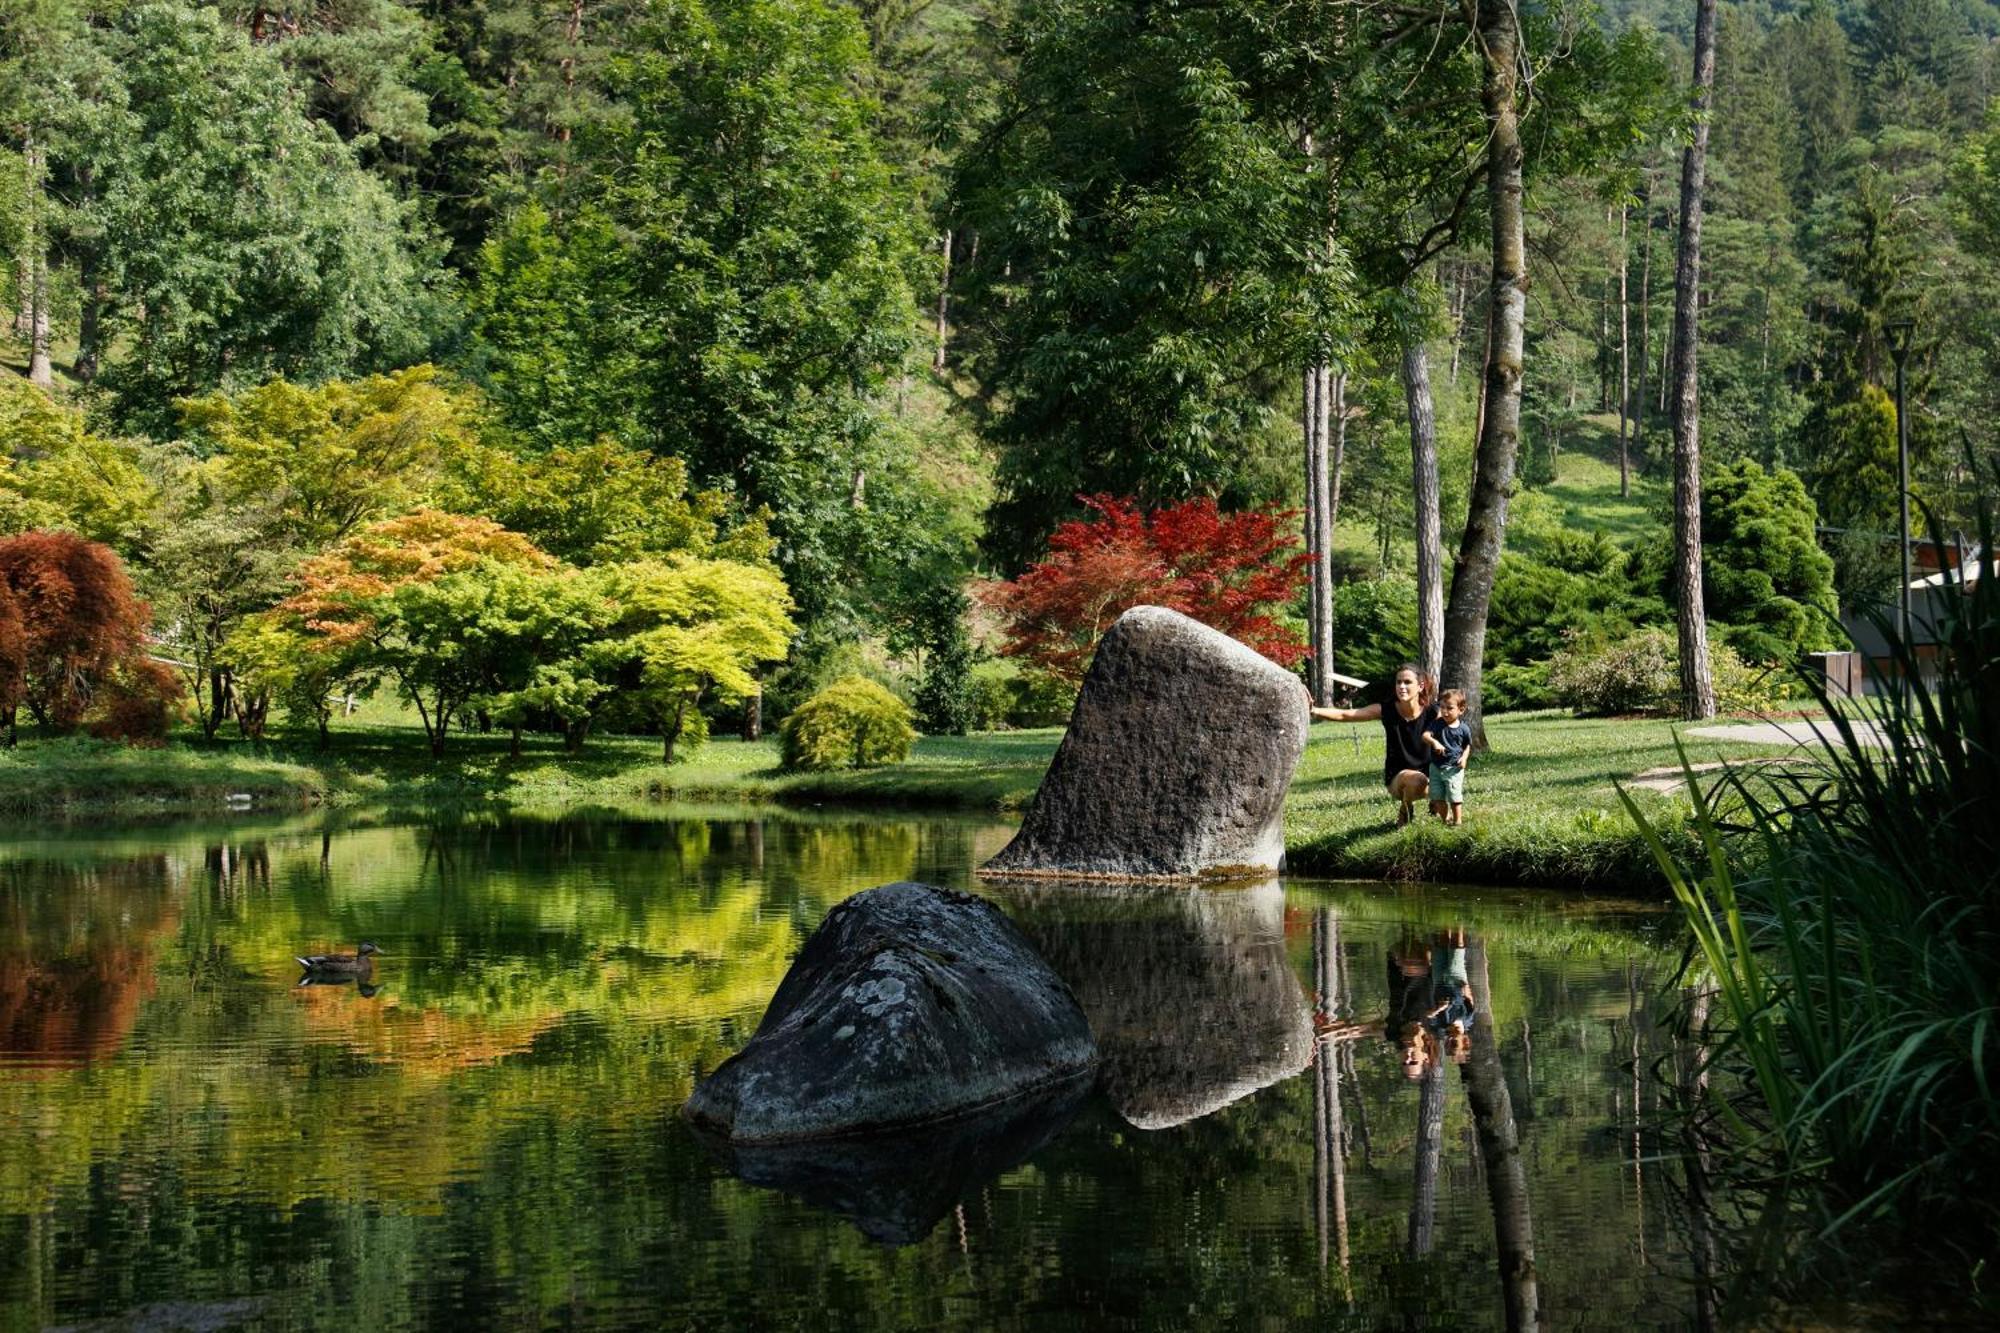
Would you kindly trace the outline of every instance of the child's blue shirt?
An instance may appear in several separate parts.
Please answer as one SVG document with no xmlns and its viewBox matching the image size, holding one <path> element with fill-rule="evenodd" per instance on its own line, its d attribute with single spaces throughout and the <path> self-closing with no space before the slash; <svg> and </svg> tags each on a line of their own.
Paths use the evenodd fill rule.
<svg viewBox="0 0 2000 1333">
<path fill-rule="evenodd" d="M 1471 733 L 1468 725 L 1462 721 L 1447 724 L 1441 718 L 1432 722 L 1426 729 L 1426 733 L 1434 737 L 1444 746 L 1445 754 L 1439 757 L 1433 750 L 1431 761 L 1434 766 L 1456 767 L 1471 743 Z"/>
</svg>

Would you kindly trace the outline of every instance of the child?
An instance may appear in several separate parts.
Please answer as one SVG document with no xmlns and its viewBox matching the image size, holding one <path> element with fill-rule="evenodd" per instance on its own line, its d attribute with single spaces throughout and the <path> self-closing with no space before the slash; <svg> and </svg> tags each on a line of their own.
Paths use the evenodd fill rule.
<svg viewBox="0 0 2000 1333">
<path fill-rule="evenodd" d="M 1431 951 L 1431 1006 L 1425 1014 L 1424 1023 L 1433 1032 L 1444 1055 L 1455 1063 L 1464 1063 L 1470 1051 L 1469 1033 L 1478 1011 L 1477 1002 L 1469 986 L 1466 961 L 1466 934 L 1461 927 L 1439 936 Z"/>
<path fill-rule="evenodd" d="M 1471 743 L 1471 731 L 1461 720 L 1467 704 L 1465 692 L 1455 688 L 1442 691 L 1437 700 L 1437 718 L 1425 728 L 1424 738 L 1433 753 L 1429 767 L 1430 812 L 1454 826 L 1462 823 L 1464 774 Z"/>
</svg>

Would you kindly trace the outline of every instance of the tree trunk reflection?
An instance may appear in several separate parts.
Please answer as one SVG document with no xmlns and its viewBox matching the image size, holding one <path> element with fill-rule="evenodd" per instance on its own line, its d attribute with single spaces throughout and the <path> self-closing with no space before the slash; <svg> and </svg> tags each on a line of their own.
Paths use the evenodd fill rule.
<svg viewBox="0 0 2000 1333">
<path fill-rule="evenodd" d="M 1496 1250 L 1507 1327 L 1511 1333 L 1538 1328 L 1541 1322 L 1531 1207 L 1511 1100 L 1502 1068 L 1490 1000 L 1489 970 L 1484 942 L 1474 941 L 1468 947 L 1468 964 L 1479 1007 L 1471 1035 L 1471 1049 L 1464 1076 L 1494 1217 Z"/>
</svg>

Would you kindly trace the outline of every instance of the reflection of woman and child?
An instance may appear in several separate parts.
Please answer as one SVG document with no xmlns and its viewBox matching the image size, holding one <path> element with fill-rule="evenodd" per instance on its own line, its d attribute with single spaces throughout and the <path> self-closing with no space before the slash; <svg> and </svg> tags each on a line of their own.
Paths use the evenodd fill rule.
<svg viewBox="0 0 2000 1333">
<path fill-rule="evenodd" d="M 1423 954 L 1407 949 L 1390 957 L 1391 1013 L 1398 1018 L 1395 1034 L 1405 1076 L 1415 1081 L 1446 1058 L 1461 1065 L 1470 1056 L 1470 1029 L 1477 1012 L 1477 1003 L 1470 988 L 1466 967 L 1466 935 L 1462 928 L 1440 933 Z"/>
<path fill-rule="evenodd" d="M 1384 780 L 1390 794 L 1400 802 L 1398 826 L 1409 824 L 1415 802 L 1428 796 L 1430 812 L 1452 825 L 1462 823 L 1465 771 L 1471 747 L 1470 729 L 1462 720 L 1468 704 L 1463 690 L 1448 689 L 1438 694 L 1434 680 L 1412 664 L 1403 664 L 1394 674 L 1389 705 L 1377 703 L 1355 708 L 1312 707 L 1314 718 L 1340 722 L 1381 721 L 1385 743 Z"/>
<path fill-rule="evenodd" d="M 1427 945 L 1411 938 L 1388 954 L 1389 1010 L 1381 1026 L 1315 1017 L 1315 1032 L 1325 1042 L 1351 1039 L 1379 1032 L 1398 1048 L 1404 1075 L 1415 1082 L 1447 1060 L 1462 1065 L 1471 1054 L 1470 1033 L 1479 1005 L 1469 985 L 1466 959 L 1467 935 L 1462 926 L 1438 933 Z"/>
</svg>

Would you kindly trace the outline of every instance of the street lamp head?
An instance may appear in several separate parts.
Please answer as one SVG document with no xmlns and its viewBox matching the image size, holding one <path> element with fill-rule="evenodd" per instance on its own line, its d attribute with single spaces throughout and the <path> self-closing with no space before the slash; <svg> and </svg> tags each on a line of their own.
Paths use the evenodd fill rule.
<svg viewBox="0 0 2000 1333">
<path fill-rule="evenodd" d="M 1892 360 L 1900 367 L 1906 361 L 1912 346 L 1914 338 L 1915 322 L 1909 318 L 1887 322 L 1884 327 Z"/>
</svg>

